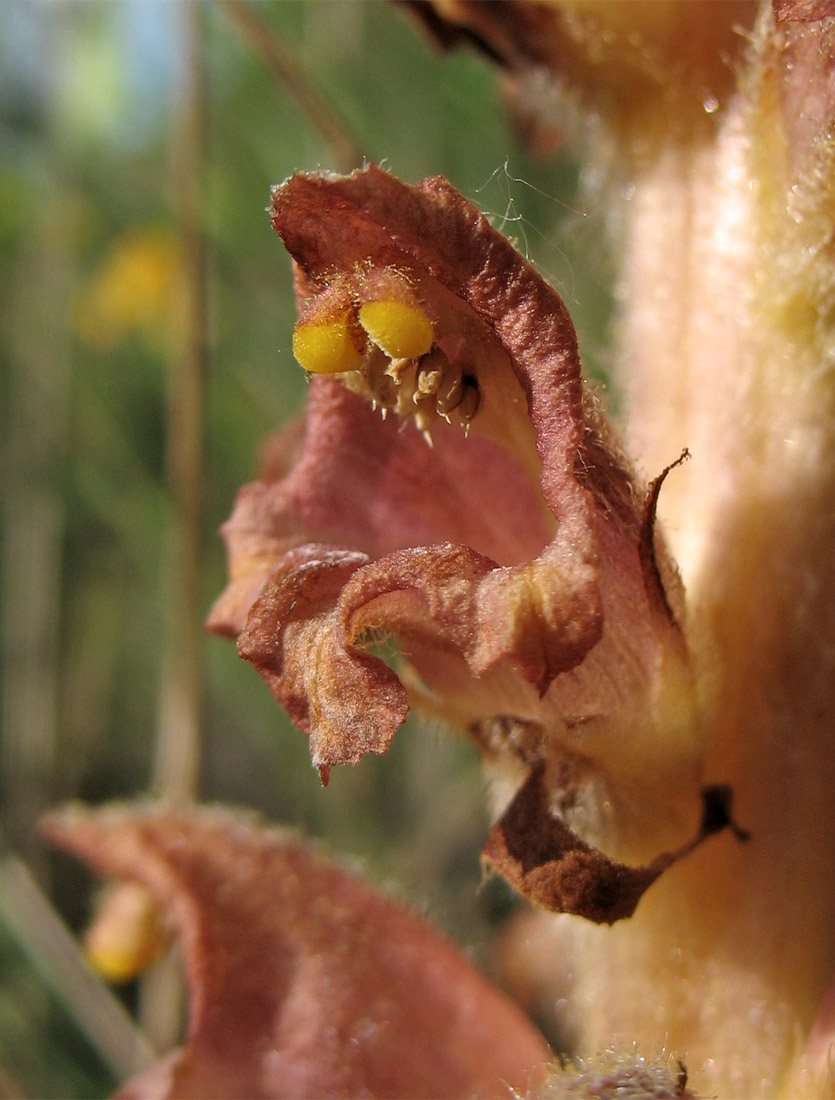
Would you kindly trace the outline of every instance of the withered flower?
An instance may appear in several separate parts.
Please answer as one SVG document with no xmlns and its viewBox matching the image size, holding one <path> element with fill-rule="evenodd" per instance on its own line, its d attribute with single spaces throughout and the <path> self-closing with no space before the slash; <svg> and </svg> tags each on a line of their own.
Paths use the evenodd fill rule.
<svg viewBox="0 0 835 1100">
<path fill-rule="evenodd" d="M 371 166 L 344 178 L 325 174 L 294 176 L 273 191 L 273 223 L 296 262 L 300 317 L 293 337 L 296 356 L 312 375 L 302 451 L 287 477 L 245 487 L 226 529 L 232 582 L 211 613 L 210 629 L 238 637 L 239 653 L 254 664 L 298 726 L 309 734 L 313 761 L 326 780 L 329 768 L 386 749 L 413 699 L 470 729 L 489 757 L 511 762 L 514 785 L 529 774 L 485 850 L 486 858 L 535 901 L 609 922 L 629 914 L 654 875 L 578 851 L 573 832 L 554 845 L 553 819 L 585 820 L 584 834 L 614 858 L 640 861 L 695 832 L 699 810 L 692 688 L 678 579 L 653 528 L 660 478 L 649 490 L 638 484 L 607 429 L 596 395 L 583 380 L 574 329 L 562 300 L 477 210 L 441 178 L 412 187 Z M 404 662 L 395 670 L 378 651 L 392 637 Z"/>
</svg>

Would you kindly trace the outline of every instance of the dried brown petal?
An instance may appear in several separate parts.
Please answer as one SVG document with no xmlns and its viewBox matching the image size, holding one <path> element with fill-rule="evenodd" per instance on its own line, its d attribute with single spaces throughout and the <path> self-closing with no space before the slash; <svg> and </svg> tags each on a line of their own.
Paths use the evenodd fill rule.
<svg viewBox="0 0 835 1100">
<path fill-rule="evenodd" d="M 420 920 L 285 834 L 255 827 L 248 819 L 218 810 L 175 811 L 116 807 L 93 812 L 76 808 L 47 818 L 43 830 L 51 841 L 87 860 L 98 873 L 142 882 L 170 914 L 182 937 L 191 1007 L 188 1044 L 119 1091 L 122 1097 L 318 1098 L 323 1097 L 496 1097 L 541 1082 L 548 1050 L 524 1017 L 473 969 L 460 952 Z"/>
<path fill-rule="evenodd" d="M 727 788 L 711 787 L 703 789 L 704 807 L 702 825 L 696 837 L 674 851 L 662 853 L 645 866 L 628 866 L 613 859 L 584 841 L 551 811 L 551 794 L 546 783 L 544 767 L 536 766 L 498 823 L 492 829 L 483 850 L 484 862 L 497 870 L 526 897 L 543 908 L 582 916 L 596 923 L 612 924 L 633 914 L 640 899 L 649 887 L 675 862 L 691 852 L 705 838 L 730 826 L 741 841 L 749 838 L 730 818 L 730 795 Z"/>
</svg>

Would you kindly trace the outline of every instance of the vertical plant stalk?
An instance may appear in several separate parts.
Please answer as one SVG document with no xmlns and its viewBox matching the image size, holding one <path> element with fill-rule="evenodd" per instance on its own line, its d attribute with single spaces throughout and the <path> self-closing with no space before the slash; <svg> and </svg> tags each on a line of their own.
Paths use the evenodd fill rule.
<svg viewBox="0 0 835 1100">
<path fill-rule="evenodd" d="M 168 471 L 172 513 L 169 571 L 170 594 L 167 649 L 163 673 L 153 785 L 155 792 L 172 801 L 192 800 L 197 794 L 200 759 L 201 692 L 200 653 L 201 626 L 200 583 L 202 564 L 202 491 L 204 387 L 207 368 L 207 297 L 203 219 L 203 175 L 206 134 L 206 82 L 201 51 L 203 8 L 199 3 L 182 7 L 183 65 L 185 87 L 181 99 L 182 111 L 176 125 L 174 174 L 181 253 L 182 287 L 182 342 L 172 358 L 168 428 Z"/>
<path fill-rule="evenodd" d="M 201 747 L 201 628 L 203 414 L 207 356 L 207 288 L 203 218 L 203 186 L 207 121 L 207 91 L 202 49 L 204 6 L 197 2 L 180 7 L 181 24 L 183 88 L 180 98 L 182 109 L 174 128 L 174 176 L 181 254 L 182 304 L 181 344 L 172 352 L 168 425 L 168 472 L 171 507 L 168 638 L 162 675 L 152 789 L 157 796 L 176 804 L 194 800 L 198 793 Z M 169 954 L 147 972 L 141 987 L 140 1014 L 143 1027 L 155 1045 L 164 1050 L 178 1042 L 182 1031 L 183 995 L 179 959 Z"/>
<path fill-rule="evenodd" d="M 622 353 L 630 399 L 630 449 L 648 470 L 659 469 L 678 448 L 688 446 L 694 458 L 665 484 L 658 509 L 687 590 L 688 634 L 698 674 L 704 780 L 732 786 L 735 813 L 752 835 L 744 847 L 721 840 L 671 870 L 632 921 L 608 932 L 586 927 L 566 932 L 585 969 L 573 996 L 582 1052 L 595 1051 L 617 1038 L 686 1051 L 696 1087 L 708 1095 L 749 1096 L 785 1096 L 832 1096 L 831 1021 L 824 1012 L 835 969 L 833 865 L 835 861 L 835 825 L 831 795 L 835 770 L 835 606 L 832 565 L 835 542 L 835 367 L 831 246 L 835 216 L 835 159 L 831 123 L 832 22 L 782 29 L 764 4 L 741 61 L 736 87 L 721 104 L 707 97 L 702 125 L 655 135 L 657 147 L 630 179 L 621 288 L 623 304 Z M 802 1062 L 803 1037 L 822 1034 L 815 1057 Z"/>
</svg>

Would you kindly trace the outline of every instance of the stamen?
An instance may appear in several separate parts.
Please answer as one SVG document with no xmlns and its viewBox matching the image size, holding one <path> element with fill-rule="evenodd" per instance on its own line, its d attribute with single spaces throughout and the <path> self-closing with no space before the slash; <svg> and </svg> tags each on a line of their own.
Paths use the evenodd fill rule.
<svg viewBox="0 0 835 1100">
<path fill-rule="evenodd" d="M 450 361 L 448 353 L 435 344 L 435 326 L 416 297 L 407 278 L 390 267 L 358 273 L 352 280 L 336 278 L 307 304 L 293 334 L 293 350 L 300 364 L 310 373 L 346 373 L 345 385 L 356 392 L 365 394 L 384 419 L 393 409 L 405 426 L 410 420 L 432 447 L 430 430 L 439 416 L 451 425 L 450 415 L 454 410 L 466 435 L 482 401 L 478 383 L 473 373 L 465 374 L 460 361 Z"/>
<path fill-rule="evenodd" d="M 93 969 L 108 981 L 123 982 L 132 979 L 162 954 L 170 939 L 170 934 L 164 926 L 154 899 L 148 890 L 138 883 L 122 882 L 113 887 L 102 897 L 92 924 L 85 937 L 85 947 L 88 960 Z"/>
<path fill-rule="evenodd" d="M 438 413 L 446 419 L 451 411 L 458 407 L 463 396 L 462 371 L 460 364 L 452 361 L 444 372 L 443 378 L 436 393 L 436 406 Z"/>
<path fill-rule="evenodd" d="M 416 372 L 416 362 L 414 358 L 410 357 L 392 357 L 386 369 L 386 374 L 395 381 L 399 387 L 406 383 L 411 372 Z M 412 383 L 414 386 L 414 377 Z"/>
<path fill-rule="evenodd" d="M 384 415 L 387 410 L 395 408 L 397 404 L 398 392 L 398 386 L 396 380 L 388 373 L 390 364 L 388 360 L 379 349 L 373 348 L 368 356 L 366 364 L 365 377 L 372 396 L 372 402 L 376 407 L 380 407 Z"/>
<path fill-rule="evenodd" d="M 470 425 L 478 411 L 481 403 L 481 395 L 477 382 L 473 378 L 468 376 L 463 382 L 461 399 L 457 407 L 457 413 L 467 435 Z"/>
<path fill-rule="evenodd" d="M 414 407 L 414 416 L 416 428 L 421 431 L 426 432 L 436 419 L 436 415 L 435 403 L 432 395 L 425 395 L 416 390 L 413 394 L 411 400 Z"/>
<path fill-rule="evenodd" d="M 417 393 L 430 397 L 436 394 L 443 380 L 443 371 L 437 368 L 428 368 L 422 365 L 418 369 L 417 380 Z"/>
</svg>

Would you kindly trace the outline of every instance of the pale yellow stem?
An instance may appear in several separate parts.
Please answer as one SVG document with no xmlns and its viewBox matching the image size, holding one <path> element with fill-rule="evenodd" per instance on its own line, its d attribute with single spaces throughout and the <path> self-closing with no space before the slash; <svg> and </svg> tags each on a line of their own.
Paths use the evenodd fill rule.
<svg viewBox="0 0 835 1100">
<path fill-rule="evenodd" d="M 584 1052 L 635 1039 L 649 1055 L 666 1046 L 686 1058 L 695 1090 L 726 1098 L 775 1096 L 804 1043 L 835 970 L 835 570 L 835 385 L 829 244 L 835 212 L 832 142 L 822 141 L 810 158 L 799 199 L 788 174 L 785 144 L 771 100 L 778 55 L 767 18 L 758 33 L 749 78 L 723 113 L 715 140 L 686 143 L 675 137 L 635 178 L 630 192 L 624 278 L 624 367 L 629 383 L 631 448 L 651 477 L 687 446 L 693 461 L 668 479 L 658 508 L 687 589 L 689 635 L 697 670 L 704 741 L 704 779 L 732 785 L 736 818 L 753 836 L 747 845 L 723 835 L 674 868 L 648 895 L 633 920 L 611 929 L 570 928 L 580 969 L 578 1012 Z"/>
</svg>

